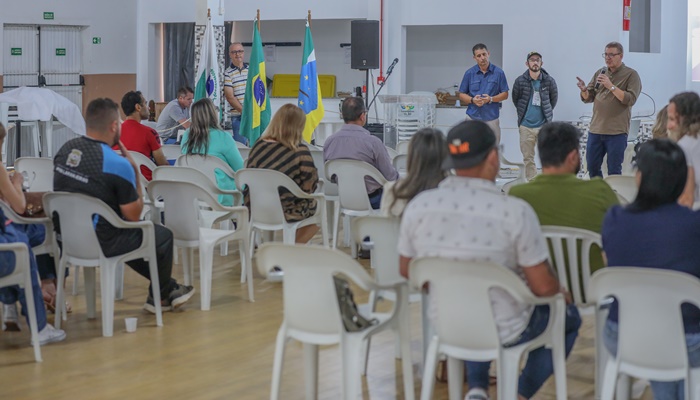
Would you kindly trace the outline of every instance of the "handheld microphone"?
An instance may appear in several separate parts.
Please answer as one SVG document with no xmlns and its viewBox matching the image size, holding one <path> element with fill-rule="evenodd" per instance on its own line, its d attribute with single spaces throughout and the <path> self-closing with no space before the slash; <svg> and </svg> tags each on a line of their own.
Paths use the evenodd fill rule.
<svg viewBox="0 0 700 400">
<path fill-rule="evenodd" d="M 392 73 L 393 69 L 398 62 L 400 60 L 397 58 L 395 58 L 392 63 L 387 70 L 387 71 L 386 75 L 390 75 Z"/>
<path fill-rule="evenodd" d="M 606 74 L 607 70 L 607 67 L 603 67 L 601 70 L 599 75 L 601 75 Z M 597 81 L 594 87 L 596 91 L 597 90 L 598 90 L 600 86 L 600 83 L 598 82 Z"/>
</svg>

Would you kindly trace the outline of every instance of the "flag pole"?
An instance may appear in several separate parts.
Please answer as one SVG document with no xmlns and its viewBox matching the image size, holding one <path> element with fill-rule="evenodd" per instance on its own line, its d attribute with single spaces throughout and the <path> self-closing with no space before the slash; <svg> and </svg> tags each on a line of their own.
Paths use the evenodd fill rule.
<svg viewBox="0 0 700 400">
<path fill-rule="evenodd" d="M 260 9 L 257 9 L 257 14 L 256 18 L 258 26 L 258 29 L 259 33 L 261 31 L 260 14 Z"/>
<path fill-rule="evenodd" d="M 207 18 L 210 19 L 211 19 L 211 10 L 209 7 L 207 13 Z"/>
<path fill-rule="evenodd" d="M 307 22 L 309 26 L 310 29 L 311 27 L 311 11 L 309 10 L 308 9 Z"/>
</svg>

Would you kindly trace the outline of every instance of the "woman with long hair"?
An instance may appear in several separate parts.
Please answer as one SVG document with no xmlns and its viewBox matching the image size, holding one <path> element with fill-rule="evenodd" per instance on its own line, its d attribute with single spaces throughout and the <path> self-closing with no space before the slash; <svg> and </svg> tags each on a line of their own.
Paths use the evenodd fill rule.
<svg viewBox="0 0 700 400">
<path fill-rule="evenodd" d="M 627 206 L 614 206 L 608 212 L 604 220 L 602 230 L 602 242 L 609 268 L 619 268 L 629 266 L 663 269 L 684 272 L 700 279 L 700 212 L 693 211 L 679 204 L 678 199 L 684 189 L 688 170 L 684 153 L 679 145 L 667 139 L 654 139 L 641 145 L 637 159 L 637 181 L 639 189 L 636 199 Z M 681 308 L 691 369 L 700 366 L 700 309 L 685 303 Z M 604 331 L 603 342 L 611 353 L 616 354 L 618 334 L 618 306 L 613 302 Z M 679 399 L 684 390 L 681 382 L 659 382 L 651 381 L 655 399 Z"/>
<path fill-rule="evenodd" d="M 425 190 L 436 188 L 448 174 L 442 168 L 442 163 L 447 155 L 447 145 L 445 137 L 441 131 L 433 128 L 422 128 L 413 135 L 409 143 L 409 148 L 407 156 L 407 175 L 394 182 L 389 182 L 385 185 L 380 210 L 385 215 L 401 216 L 405 207 L 416 195 Z"/>
<path fill-rule="evenodd" d="M 652 139 L 668 138 L 667 122 L 668 118 L 668 106 L 664 106 L 656 115 L 656 119 L 651 131 L 652 135 Z"/>
<path fill-rule="evenodd" d="M 667 129 L 671 138 L 682 148 L 685 154 L 688 165 L 688 174 L 687 181 L 684 192 L 679 198 L 679 202 L 684 205 L 692 208 L 696 200 L 700 199 L 700 140 L 697 133 L 700 132 L 700 96 L 694 92 L 683 92 L 672 97 L 667 107 Z"/>
<path fill-rule="evenodd" d="M 243 159 L 231 134 L 221 129 L 217 112 L 212 101 L 208 97 L 193 103 L 191 111 L 191 124 L 189 129 L 185 131 L 181 144 L 182 155 L 195 155 L 214 156 L 224 161 L 235 171 L 243 168 Z M 235 181 L 223 173 L 217 170 L 216 175 L 217 186 L 222 189 L 229 190 L 236 190 Z M 224 205 L 233 205 L 232 196 L 220 196 L 219 201 Z"/>
<path fill-rule="evenodd" d="M 66 337 L 65 332 L 47 323 L 46 311 L 38 276 L 40 269 L 32 250 L 32 244 L 36 245 L 41 243 L 45 234 L 44 225 L 29 225 L 25 226 L 11 223 L 0 209 L 0 243 L 11 243 L 18 242 L 25 243 L 29 250 L 30 269 L 34 304 L 39 334 L 38 339 L 41 345 L 62 340 Z M 9 174 L 0 159 L 0 197 L 18 214 L 25 213 L 26 201 L 22 190 L 23 176 L 19 173 Z M 15 286 L 0 289 L 0 300 L 3 304 L 3 317 L 2 330 L 20 330 L 18 323 L 18 316 L 16 305 L 18 299 L 22 307 L 23 315 L 27 316 L 27 305 L 24 289 Z M 6 252 L 0 252 L 0 276 L 6 276 L 14 270 L 15 262 L 14 254 Z M 6 130 L 0 123 L 0 149 L 6 137 Z M 46 269 L 53 266 L 53 260 L 49 258 L 50 264 L 43 265 Z M 28 235 L 31 227 L 31 239 Z"/>
<path fill-rule="evenodd" d="M 306 193 L 312 193 L 316 190 L 318 182 L 318 173 L 308 148 L 302 141 L 302 135 L 306 121 L 306 117 L 302 109 L 293 104 L 284 104 L 274 115 L 265 133 L 251 149 L 246 167 L 276 170 L 288 176 Z M 315 214 L 317 207 L 316 200 L 297 198 L 285 189 L 280 189 L 279 194 L 286 221 L 291 222 L 301 221 Z M 296 243 L 307 243 L 319 230 L 318 225 L 307 225 L 296 230 Z M 249 208 L 250 200 L 248 192 L 244 191 L 245 203 Z"/>
</svg>

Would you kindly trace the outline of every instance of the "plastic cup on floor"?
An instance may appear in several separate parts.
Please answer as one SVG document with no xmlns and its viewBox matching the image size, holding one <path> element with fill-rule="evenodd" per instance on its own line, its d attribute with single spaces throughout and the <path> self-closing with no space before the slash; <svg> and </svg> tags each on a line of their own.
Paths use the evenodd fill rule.
<svg viewBox="0 0 700 400">
<path fill-rule="evenodd" d="M 133 333 L 136 332 L 137 326 L 137 318 L 135 317 L 131 317 L 129 318 L 125 318 L 126 331 L 129 333 Z"/>
</svg>

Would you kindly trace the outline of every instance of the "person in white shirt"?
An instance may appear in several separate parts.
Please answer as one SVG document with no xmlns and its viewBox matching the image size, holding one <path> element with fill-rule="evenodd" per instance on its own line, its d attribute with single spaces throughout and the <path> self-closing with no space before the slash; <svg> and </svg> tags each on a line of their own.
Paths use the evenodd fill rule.
<svg viewBox="0 0 700 400">
<path fill-rule="evenodd" d="M 667 130 L 671 139 L 677 142 L 682 149 L 686 158 L 688 169 L 687 183 L 684 191 L 679 199 L 679 203 L 688 207 L 693 207 L 694 203 L 700 200 L 700 139 L 697 134 L 700 132 L 700 96 L 694 92 L 682 92 L 672 97 L 667 107 Z"/>
<path fill-rule="evenodd" d="M 494 183 L 500 167 L 496 136 L 486 123 L 479 121 L 465 121 L 452 128 L 447 137 L 448 154 L 443 169 L 454 169 L 456 175 L 445 178 L 436 189 L 424 191 L 412 199 L 404 211 L 399 235 L 400 273 L 407 278 L 409 262 L 416 257 L 440 257 L 470 261 L 484 261 L 496 263 L 511 269 L 522 278 L 536 296 L 551 296 L 564 291 L 548 262 L 548 249 L 535 213 L 527 203 L 519 199 L 503 196 Z M 520 303 L 503 290 L 494 289 L 491 294 L 492 306 L 501 342 L 507 347 L 528 341 L 540 335 L 546 327 L 549 316 L 549 306 L 534 307 Z M 529 399 L 536 393 L 553 371 L 551 352 L 543 347 L 530 352 L 519 381 L 519 399 Z M 489 362 L 468 362 L 467 367 L 470 390 L 465 397 L 469 400 L 487 400 Z M 565 345 L 567 356 L 573 346 L 581 321 L 575 306 L 571 305 L 567 308 Z"/>
</svg>

